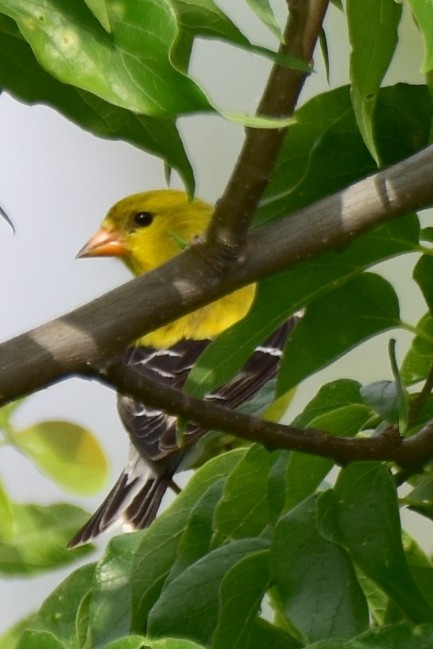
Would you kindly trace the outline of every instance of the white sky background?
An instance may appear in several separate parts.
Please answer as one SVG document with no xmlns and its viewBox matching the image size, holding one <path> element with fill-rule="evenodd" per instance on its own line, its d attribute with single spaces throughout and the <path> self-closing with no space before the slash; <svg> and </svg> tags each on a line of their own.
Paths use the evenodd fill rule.
<svg viewBox="0 0 433 649">
<path fill-rule="evenodd" d="M 95 230 L 110 205 L 129 193 L 166 186 L 160 161 L 126 144 L 101 140 L 81 130 L 48 108 L 23 106 L 4 94 L 0 99 L 0 202 L 16 225 L 15 237 L 4 222 L 0 219 L 0 291 L 3 307 L 0 322 L 0 339 L 5 340 L 78 306 L 125 281 L 129 274 L 118 262 L 111 260 L 75 260 L 76 253 Z M 18 414 L 16 421 L 21 426 L 43 419 L 70 419 L 91 428 L 102 441 L 112 463 L 112 485 L 126 458 L 128 444 L 117 418 L 114 393 L 96 384 L 76 379 L 63 382 L 31 397 Z M 231 110 L 252 110 L 260 96 L 269 66 L 266 60 L 246 54 L 216 42 L 204 42 L 197 47 L 193 71 L 219 105 Z M 199 195 L 210 201 L 216 200 L 224 188 L 243 138 L 242 128 L 209 116 L 184 118 L 181 127 L 196 173 Z M 8 448 L 2 448 L 0 454 L 0 473 L 14 499 L 24 502 L 71 501 L 70 497 L 37 472 L 32 464 Z M 70 570 L 61 571 L 32 579 L 0 580 L 0 633 L 20 617 L 33 611 Z M 367 352 L 342 359 L 326 380 L 349 375 L 364 381 L 388 378 L 387 335 L 369 343 Z M 347 82 L 349 57 L 345 21 L 331 6 L 326 26 L 329 41 L 331 65 L 331 88 Z M 405 51 L 401 50 L 387 81 L 418 81 L 422 51 L 413 25 L 409 19 L 404 26 L 405 38 L 410 38 Z M 252 14 L 245 2 L 220 0 L 219 4 L 256 43 L 273 47 L 273 39 Z M 301 101 L 328 89 L 320 54 L 316 53 L 316 72 L 308 79 Z M 422 312 L 422 301 L 412 287 L 403 305 L 403 317 L 410 313 L 410 321 L 417 322 L 413 314 Z M 293 405 L 295 411 L 314 394 L 321 381 L 319 374 L 308 383 Z M 397 273 L 395 263 L 386 265 L 385 276 L 399 279 L 408 262 L 400 259 Z M 430 547 L 429 531 L 419 527 L 418 538 L 424 547 Z M 90 510 L 102 500 L 100 496 L 80 503 Z"/>
</svg>

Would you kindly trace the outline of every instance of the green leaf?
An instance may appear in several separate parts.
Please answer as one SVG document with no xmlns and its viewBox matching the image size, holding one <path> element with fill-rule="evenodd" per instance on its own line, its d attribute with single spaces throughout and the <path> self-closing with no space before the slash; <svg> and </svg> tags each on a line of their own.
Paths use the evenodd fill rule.
<svg viewBox="0 0 433 649">
<path fill-rule="evenodd" d="M 415 622 L 433 621 L 433 610 L 422 595 L 412 577 L 402 545 L 398 506 L 395 485 L 386 466 L 376 463 L 361 462 L 352 464 L 341 471 L 334 490 L 335 494 L 339 529 L 344 543 L 353 559 L 365 573 L 369 577 L 375 581 L 402 609 Z"/>
<path fill-rule="evenodd" d="M 242 539 L 222 546 L 209 553 L 170 582 L 164 588 L 158 601 L 149 613 L 148 624 L 149 634 L 158 636 L 171 635 L 187 636 L 193 640 L 204 643 L 208 642 L 214 630 L 218 619 L 220 586 L 229 570 L 244 558 L 267 548 L 268 543 L 260 539 Z"/>
<path fill-rule="evenodd" d="M 410 626 L 405 624 L 398 624 L 389 628 L 375 629 L 371 630 L 362 636 L 359 640 L 359 649 L 375 649 L 379 647 L 382 649 L 428 649 L 432 646 L 433 638 L 433 627 L 430 625 Z"/>
<path fill-rule="evenodd" d="M 433 351 L 433 318 L 430 314 L 426 314 L 416 325 L 416 330 L 417 334 L 412 340 L 410 348 L 405 357 L 402 365 L 401 374 L 403 382 L 407 385 L 411 385 L 426 379 L 432 367 Z"/>
<path fill-rule="evenodd" d="M 13 504 L 8 495 L 2 482 L 0 480 L 0 518 L 1 522 L 0 531 L 0 541 L 9 541 L 14 536 L 14 523 Z"/>
<path fill-rule="evenodd" d="M 361 388 L 361 393 L 366 403 L 383 418 L 390 423 L 398 423 L 400 412 L 400 396 L 395 382 L 391 381 L 383 380 L 366 385 Z"/>
<path fill-rule="evenodd" d="M 192 2 L 189 0 L 171 0 L 178 17 L 178 22 L 180 30 L 188 33 L 193 39 L 197 36 L 208 38 L 215 38 L 226 41 L 232 44 L 248 48 L 250 44 L 249 40 L 217 5 L 211 0 L 195 0 Z"/>
<path fill-rule="evenodd" d="M 140 629 L 150 610 L 158 598 L 166 578 L 169 573 L 177 555 L 178 547 L 188 523 L 189 516 L 195 504 L 211 485 L 220 480 L 224 479 L 243 456 L 245 449 L 237 449 L 212 459 L 197 471 L 169 508 L 153 522 L 152 526 L 144 533 L 142 542 L 136 552 L 131 572 L 132 606 L 131 616 L 133 629 Z"/>
<path fill-rule="evenodd" d="M 210 486 L 198 500 L 192 508 L 185 528 L 177 550 L 175 559 L 166 581 L 171 581 L 188 567 L 197 561 L 209 551 L 211 541 L 213 532 L 213 522 L 214 512 L 218 502 L 221 497 L 224 483 L 224 480 L 218 480 Z"/>
<path fill-rule="evenodd" d="M 130 568 L 137 548 L 142 539 L 142 532 L 134 534 L 124 534 L 111 540 L 103 557 L 96 565 L 92 590 L 87 609 L 88 614 L 87 633 L 92 640 L 93 645 L 103 647 L 108 643 L 128 633 L 131 603 L 130 598 Z"/>
<path fill-rule="evenodd" d="M 35 8 L 33 0 L 23 0 L 18 4 L 13 0 L 0 0 L 0 11 L 16 21 L 24 37 L 32 48 L 39 63 L 56 79 L 87 91 L 115 105 L 142 114 L 161 117 L 171 117 L 200 110 L 209 111 L 211 107 L 204 94 L 193 81 L 173 67 L 170 61 L 171 48 L 177 37 L 176 19 L 170 4 L 167 0 L 125 0 L 121 6 L 111 3 L 106 5 L 111 31 L 109 35 L 87 8 L 73 0 L 64 0 L 60 6 L 55 0 L 46 0 Z"/>
<path fill-rule="evenodd" d="M 248 4 L 257 16 L 271 31 L 282 43 L 283 40 L 283 35 L 279 25 L 269 1 L 270 0 L 247 0 Z"/>
<path fill-rule="evenodd" d="M 0 85 L 24 103 L 43 103 L 51 106 L 80 126 L 100 137 L 117 140 L 121 139 L 148 152 L 163 158 L 169 166 L 177 170 L 183 179 L 190 193 L 194 191 L 194 179 L 191 167 L 175 124 L 173 120 L 152 117 L 136 114 L 126 109 L 117 107 L 81 89 L 62 83 L 54 78 L 41 67 L 13 21 L 0 14 Z"/>
<path fill-rule="evenodd" d="M 289 620 L 299 631 L 305 643 L 331 637 L 336 638 L 352 637 L 368 627 L 368 611 L 365 599 L 357 581 L 353 567 L 345 551 L 337 545 L 324 538 L 317 527 L 316 500 L 312 497 L 301 503 L 282 518 L 276 526 L 272 545 L 271 566 L 271 576 L 277 590 L 282 610 Z"/>
<path fill-rule="evenodd" d="M 373 114 L 380 85 L 392 59 L 398 42 L 398 27 L 400 22 L 402 9 L 400 4 L 386 0 L 365 0 L 361 4 L 356 0 L 346 0 L 346 10 L 348 19 L 349 35 L 352 48 L 350 63 L 350 74 L 352 86 L 352 101 L 357 123 L 365 143 L 374 159 L 379 165 L 379 154 L 376 143 L 373 122 Z"/>
<path fill-rule="evenodd" d="M 87 519 L 87 514 L 77 507 L 65 504 L 46 506 L 13 504 L 14 535 L 0 542 L 0 574 L 7 575 L 26 575 L 36 574 L 62 566 L 67 565 L 90 552 L 92 547 L 83 547 L 73 551 L 67 550 L 66 545 L 72 535 Z"/>
<path fill-rule="evenodd" d="M 89 9 L 98 20 L 104 29 L 108 32 L 110 32 L 110 25 L 107 7 L 105 0 L 84 0 Z"/>
<path fill-rule="evenodd" d="M 13 439 L 19 450 L 33 460 L 41 470 L 67 491 L 81 495 L 91 495 L 98 492 L 105 486 L 109 470 L 107 457 L 99 443 L 90 431 L 72 422 L 60 421 L 44 421 L 14 433 Z"/>
<path fill-rule="evenodd" d="M 225 649 L 229 647 L 244 647 L 248 639 L 254 632 L 253 624 L 269 582 L 269 550 L 261 550 L 246 557 L 234 565 L 227 573 L 222 581 L 220 591 L 220 608 L 218 622 L 216 626 L 212 641 L 212 649 Z"/>
<path fill-rule="evenodd" d="M 215 535 L 213 539 L 213 546 L 221 544 L 225 541 L 251 537 L 259 535 L 268 524 L 270 517 L 268 498 L 268 479 L 269 473 L 279 454 L 269 452 L 260 445 L 253 445 L 232 471 L 226 481 L 222 497 L 215 508 L 214 525 Z"/>
<path fill-rule="evenodd" d="M 66 645 L 61 642 L 52 634 L 46 631 L 28 630 L 23 633 L 14 649 L 66 649 Z"/>
<path fill-rule="evenodd" d="M 289 510 L 311 494 L 320 485 L 334 465 L 333 461 L 326 458 L 306 455 L 301 453 L 292 452 L 288 466 L 286 486 L 286 496 L 285 509 Z M 309 421 L 306 426 L 326 431 L 337 436 L 352 437 L 359 433 L 371 417 L 371 411 L 363 405 L 354 404 L 346 406 L 342 406 L 336 403 L 334 408 L 317 416 Z"/>
<path fill-rule="evenodd" d="M 361 394 L 361 384 L 355 380 L 347 379 L 340 379 L 323 385 L 318 392 L 313 398 L 305 407 L 302 413 L 295 418 L 292 424 L 301 427 L 306 427 L 311 426 L 312 421 L 324 414 L 344 409 L 352 405 L 363 405 L 364 403 Z"/>
<path fill-rule="evenodd" d="M 422 34 L 424 42 L 424 58 L 421 70 L 424 74 L 428 72 L 433 68 L 433 5 L 430 1 L 420 0 L 408 0 L 408 4 L 416 20 L 416 22 Z"/>
<path fill-rule="evenodd" d="M 19 639 L 22 633 L 27 629 L 31 622 L 33 616 L 30 615 L 22 619 L 17 622 L 4 633 L 0 637 L 0 649 L 16 649 Z"/>
<path fill-rule="evenodd" d="M 122 638 L 104 646 L 104 649 L 205 649 L 203 646 L 189 640 L 174 638 L 150 639 L 142 636 L 134 635 Z"/>
<path fill-rule="evenodd" d="M 153 643 L 142 636 L 134 635 L 121 638 L 114 641 L 105 646 L 104 649 L 149 649 L 153 647 Z"/>
<path fill-rule="evenodd" d="M 433 260 L 432 256 L 425 254 L 420 257 L 415 266 L 413 272 L 413 277 L 421 290 L 430 312 L 433 314 L 433 291 L 431 279 L 433 271 Z"/>
<path fill-rule="evenodd" d="M 369 273 L 363 273 L 345 285 L 311 304 L 296 327 L 285 348 L 285 355 L 280 365 L 278 390 L 280 394 L 290 389 L 315 372 L 338 358 L 361 342 L 381 332 L 400 325 L 398 298 L 392 286 L 380 276 Z"/>
<path fill-rule="evenodd" d="M 422 475 L 416 480 L 415 487 L 402 499 L 402 503 L 408 506 L 415 511 L 433 520 L 433 476 L 429 475 Z"/>
<path fill-rule="evenodd" d="M 68 576 L 43 603 L 39 611 L 32 620 L 30 630 L 25 633 L 19 645 L 20 649 L 45 649 L 45 646 L 57 649 L 64 646 L 73 649 L 76 645 L 76 618 L 80 603 L 92 587 L 94 572 L 94 564 L 90 564 L 80 568 Z M 58 644 L 46 645 L 35 643 L 31 645 L 27 643 L 27 637 L 31 640 L 32 634 L 35 633 L 35 637 L 38 642 L 38 635 L 41 631 L 48 635 L 53 636 Z"/>
<path fill-rule="evenodd" d="M 410 571 L 421 592 L 429 603 L 431 606 L 433 603 L 433 566 L 430 560 L 419 546 L 414 539 L 410 537 L 407 533 L 404 533 L 403 540 L 404 548 Z"/>
</svg>

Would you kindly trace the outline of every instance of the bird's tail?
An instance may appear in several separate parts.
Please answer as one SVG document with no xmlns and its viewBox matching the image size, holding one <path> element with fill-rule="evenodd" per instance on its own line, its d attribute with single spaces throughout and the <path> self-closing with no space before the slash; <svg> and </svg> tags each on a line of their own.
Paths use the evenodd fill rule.
<svg viewBox="0 0 433 649">
<path fill-rule="evenodd" d="M 77 532 L 68 544 L 68 548 L 74 548 L 89 542 L 103 532 L 110 528 L 119 527 L 124 531 L 131 531 L 145 528 L 149 526 L 156 516 L 163 497 L 168 487 L 176 489 L 176 485 L 165 477 L 154 475 L 140 458 L 135 464 L 133 473 L 131 473 L 131 464 L 123 471 L 113 488 L 98 509 L 82 528 Z"/>
</svg>

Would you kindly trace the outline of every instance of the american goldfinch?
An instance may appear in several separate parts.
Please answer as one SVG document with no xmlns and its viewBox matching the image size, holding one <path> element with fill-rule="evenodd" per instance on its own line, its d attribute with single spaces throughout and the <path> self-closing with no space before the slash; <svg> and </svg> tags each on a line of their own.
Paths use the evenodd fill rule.
<svg viewBox="0 0 433 649">
<path fill-rule="evenodd" d="M 118 412 L 131 440 L 129 462 L 110 493 L 92 517 L 70 542 L 69 547 L 74 547 L 89 541 L 116 524 L 123 525 L 128 529 L 146 528 L 156 516 L 162 499 L 168 487 L 180 491 L 172 477 L 179 468 L 188 449 L 179 448 L 176 443 L 176 418 L 137 402 L 127 396 L 118 395 Z M 175 190 L 159 190 L 132 195 L 116 203 L 109 211 L 100 229 L 78 253 L 78 257 L 118 256 L 137 275 L 156 268 L 180 252 L 179 242 L 189 242 L 204 231 L 209 223 L 214 208 L 198 198 L 190 201 L 184 192 Z M 182 389 L 192 365 L 213 338 L 246 315 L 254 299 L 255 285 L 249 285 L 142 337 L 126 352 L 125 362 L 130 363 L 160 384 Z M 293 320 L 280 327 L 262 346 L 257 348 L 240 372 L 228 383 L 206 397 L 230 408 L 235 408 L 252 398 L 275 374 L 283 345 L 293 325 Z M 206 432 L 196 425 L 188 423 L 183 439 L 197 439 Z"/>
</svg>

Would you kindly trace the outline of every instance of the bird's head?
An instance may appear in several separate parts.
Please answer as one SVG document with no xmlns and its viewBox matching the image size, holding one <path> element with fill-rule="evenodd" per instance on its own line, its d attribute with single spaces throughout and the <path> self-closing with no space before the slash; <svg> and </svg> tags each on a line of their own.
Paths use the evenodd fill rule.
<svg viewBox="0 0 433 649">
<path fill-rule="evenodd" d="M 136 275 L 157 267 L 180 252 L 184 244 L 188 244 L 192 239 L 203 232 L 209 223 L 213 208 L 208 204 L 196 198 L 190 201 L 184 192 L 176 190 L 157 190 L 132 195 L 120 200 L 111 208 L 102 222 L 101 227 L 79 252 L 77 257 L 119 256 Z"/>
</svg>

